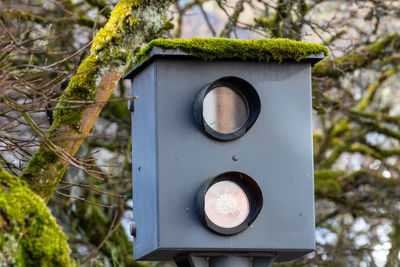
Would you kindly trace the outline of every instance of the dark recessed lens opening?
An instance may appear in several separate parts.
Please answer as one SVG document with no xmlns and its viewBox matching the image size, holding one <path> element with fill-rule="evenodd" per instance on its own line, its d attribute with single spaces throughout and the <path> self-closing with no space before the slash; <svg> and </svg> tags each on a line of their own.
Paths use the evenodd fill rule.
<svg viewBox="0 0 400 267">
<path fill-rule="evenodd" d="M 210 230 L 223 235 L 232 235 L 244 231 L 255 219 L 261 210 L 263 203 L 262 193 L 258 185 L 251 177 L 239 172 L 226 172 L 208 180 L 200 189 L 196 197 L 196 204 L 201 220 Z"/>
<path fill-rule="evenodd" d="M 212 83 L 201 89 L 195 100 L 194 107 L 194 111 L 196 120 L 200 125 L 203 131 L 210 136 L 216 139 L 226 141 L 238 138 L 247 132 L 255 122 L 260 112 L 260 101 L 257 93 L 253 86 L 246 81 L 236 77 L 224 77 Z"/>
</svg>

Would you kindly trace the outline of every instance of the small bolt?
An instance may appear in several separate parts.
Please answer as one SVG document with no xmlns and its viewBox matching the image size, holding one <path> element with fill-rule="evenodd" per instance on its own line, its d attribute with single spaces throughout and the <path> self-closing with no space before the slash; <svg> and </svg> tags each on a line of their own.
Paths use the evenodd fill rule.
<svg viewBox="0 0 400 267">
<path fill-rule="evenodd" d="M 187 213 L 188 212 L 191 210 L 188 208 L 185 209 Z"/>
<path fill-rule="evenodd" d="M 236 155 L 233 155 L 232 157 L 233 161 L 238 161 L 239 159 L 240 158 Z"/>
<path fill-rule="evenodd" d="M 136 237 L 136 222 L 132 222 L 130 225 L 129 229 L 130 233 L 133 237 Z"/>
</svg>

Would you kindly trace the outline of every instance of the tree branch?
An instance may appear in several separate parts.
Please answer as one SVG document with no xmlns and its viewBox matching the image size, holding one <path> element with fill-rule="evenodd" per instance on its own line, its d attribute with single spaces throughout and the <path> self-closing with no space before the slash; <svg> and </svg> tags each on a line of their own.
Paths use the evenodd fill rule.
<svg viewBox="0 0 400 267">
<path fill-rule="evenodd" d="M 397 51 L 400 50 L 400 38 L 399 34 L 395 33 L 395 34 L 388 35 L 379 41 L 358 51 L 352 52 L 348 54 L 334 60 L 325 60 L 320 62 L 315 65 L 312 71 L 313 77 L 328 77 L 333 79 L 337 79 L 347 72 L 353 71 L 360 68 L 364 67 L 372 63 L 373 61 L 393 54 L 393 50 Z"/>
<path fill-rule="evenodd" d="M 89 55 L 78 68 L 79 75 L 72 77 L 57 107 L 67 107 L 72 104 L 63 101 L 95 101 L 102 104 L 108 99 L 117 83 L 130 64 L 134 57 L 135 53 L 140 47 L 142 43 L 157 36 L 162 31 L 169 26 L 164 13 L 173 1 L 169 0 L 159 1 L 154 0 L 148 1 L 120 0 L 106 25 L 98 33 L 95 37 Z M 86 138 L 104 105 L 105 104 L 73 109 L 58 109 L 53 113 L 54 121 L 51 127 L 51 135 L 47 137 L 54 145 L 58 147 L 70 157 L 74 155 L 85 138 Z M 31 189 L 46 201 L 51 197 L 63 175 L 68 164 L 68 160 L 48 148 L 45 142 L 34 155 L 20 177 L 27 182 Z"/>
</svg>

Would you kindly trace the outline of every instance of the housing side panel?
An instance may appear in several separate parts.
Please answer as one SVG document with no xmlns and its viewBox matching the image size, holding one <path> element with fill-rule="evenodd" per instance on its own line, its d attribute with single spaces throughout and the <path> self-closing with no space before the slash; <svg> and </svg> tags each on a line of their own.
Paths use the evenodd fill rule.
<svg viewBox="0 0 400 267">
<path fill-rule="evenodd" d="M 155 72 L 155 64 L 150 64 L 146 69 L 135 77 L 132 83 L 132 95 L 138 97 L 134 102 L 134 111 L 132 114 L 132 157 L 133 179 L 132 183 L 133 189 L 133 218 L 136 223 L 137 229 L 136 237 L 134 240 L 134 258 L 139 259 L 155 250 L 158 246 L 157 209 L 157 192 L 156 143 L 156 126 L 154 78 Z"/>
</svg>

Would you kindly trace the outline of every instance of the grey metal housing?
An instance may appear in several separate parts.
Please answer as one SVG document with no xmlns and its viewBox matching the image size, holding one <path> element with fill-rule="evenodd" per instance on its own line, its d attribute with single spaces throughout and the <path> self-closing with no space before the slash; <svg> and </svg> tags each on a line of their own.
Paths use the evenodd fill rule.
<svg viewBox="0 0 400 267">
<path fill-rule="evenodd" d="M 262 63 L 258 62 L 221 60 L 208 62 L 182 55 L 174 58 L 174 52 L 168 53 L 163 52 L 134 69 L 127 77 L 132 78 L 132 95 L 139 97 L 134 101 L 135 110 L 132 114 L 133 200 L 133 216 L 137 226 L 134 242 L 134 257 L 138 260 L 172 260 L 188 253 L 207 255 L 220 252 L 231 252 L 235 254 L 252 256 L 277 255 L 277 261 L 290 260 L 313 251 L 315 247 L 314 224 L 314 205 L 311 100 L 311 64 L 321 58 L 317 57 L 305 62 Z M 260 213 L 250 227 L 237 235 L 223 236 L 210 231 L 201 222 L 195 210 L 195 194 L 206 179 L 228 171 L 238 171 L 248 175 L 254 179 L 262 190 L 264 205 Z M 257 120 L 250 130 L 240 138 L 229 142 L 218 141 L 207 136 L 202 132 L 193 115 L 193 102 L 199 90 L 209 83 L 224 76 L 234 76 L 246 80 L 256 89 L 261 101 L 261 111 Z M 233 155 L 238 161 L 232 160 Z"/>
</svg>

